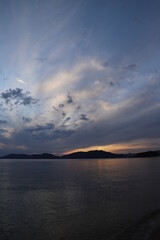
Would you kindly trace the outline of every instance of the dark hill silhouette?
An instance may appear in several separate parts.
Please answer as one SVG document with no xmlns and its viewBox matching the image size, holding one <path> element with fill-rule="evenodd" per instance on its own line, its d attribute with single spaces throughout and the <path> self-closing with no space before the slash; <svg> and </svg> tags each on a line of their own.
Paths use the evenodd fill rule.
<svg viewBox="0 0 160 240">
<path fill-rule="evenodd" d="M 58 159 L 59 157 L 52 154 L 46 153 L 42 153 L 44 154 L 33 154 L 29 156 L 33 159 Z"/>
<path fill-rule="evenodd" d="M 156 157 L 160 156 L 160 151 L 146 151 L 148 152 L 143 152 L 135 154 L 135 157 L 139 158 L 144 157 Z"/>
<path fill-rule="evenodd" d="M 125 155 L 123 154 L 115 154 L 110 152 L 106 152 L 101 150 L 93 150 L 95 151 L 81 152 L 75 152 L 67 155 L 63 155 L 62 158 L 65 159 L 89 159 L 104 158 L 118 158 L 125 157 Z"/>
<path fill-rule="evenodd" d="M 130 158 L 137 157 L 135 158 L 148 157 L 155 157 L 160 156 L 160 151 L 151 151 L 143 152 L 135 154 L 117 154 L 100 150 L 93 150 L 95 151 L 81 152 L 76 152 L 69 154 L 61 156 L 57 156 L 52 154 L 47 153 L 37 154 L 30 154 L 32 155 L 24 154 L 14 154 L 14 153 L 6 155 L 2 157 L 0 157 L 0 159 L 94 159 L 117 158 Z"/>
<path fill-rule="evenodd" d="M 24 154 L 17 154 L 11 153 L 13 154 L 9 154 L 2 157 L 0 157 L 2 160 L 2 158 L 5 159 L 58 159 L 59 157 L 52 154 L 47 153 L 39 154 L 30 154 L 32 155 Z"/>
<path fill-rule="evenodd" d="M 29 156 L 26 154 L 16 154 L 13 153 L 6 155 L 0 158 L 7 159 L 28 159 Z"/>
</svg>

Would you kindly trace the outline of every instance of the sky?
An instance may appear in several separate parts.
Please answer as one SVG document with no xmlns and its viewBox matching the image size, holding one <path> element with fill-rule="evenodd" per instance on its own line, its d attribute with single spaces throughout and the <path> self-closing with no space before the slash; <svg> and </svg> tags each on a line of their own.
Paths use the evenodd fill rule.
<svg viewBox="0 0 160 240">
<path fill-rule="evenodd" d="M 1 33 L 0 40 L 0 155 L 11 153 L 39 153 L 46 152 L 60 155 L 66 153 L 81 150 L 85 151 L 95 149 L 116 152 L 138 152 L 148 150 L 160 149 L 160 13 L 160 0 L 154 0 L 47 0 L 6 0 L 0 2 L 0 29 Z"/>
</svg>

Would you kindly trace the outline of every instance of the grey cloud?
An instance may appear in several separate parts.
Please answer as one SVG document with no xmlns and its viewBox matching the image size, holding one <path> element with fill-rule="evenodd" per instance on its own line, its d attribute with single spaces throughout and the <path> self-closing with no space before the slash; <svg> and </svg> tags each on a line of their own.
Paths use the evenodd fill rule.
<svg viewBox="0 0 160 240">
<path fill-rule="evenodd" d="M 30 152 L 41 151 L 39 152 L 45 151 L 52 152 L 56 151 L 60 153 L 66 149 L 71 150 L 78 148 L 85 147 L 120 143 L 132 141 L 142 139 L 154 139 L 160 137 L 160 127 L 159 123 L 160 115 L 159 106 L 160 98 L 158 85 L 150 83 L 142 89 L 137 89 L 134 95 L 130 95 L 128 99 L 118 105 L 115 111 L 109 111 L 100 109 L 99 113 L 102 114 L 101 118 L 93 118 L 92 121 L 86 121 L 85 124 L 79 124 L 75 129 L 77 130 L 67 129 L 67 126 L 53 127 L 50 123 L 44 124 L 38 124 L 32 127 L 23 129 L 18 133 L 15 131 L 12 136 L 12 141 L 19 145 L 23 144 L 27 146 Z M 89 111 L 88 113 L 85 108 L 84 111 L 77 114 L 79 117 L 88 118 L 88 114 L 91 116 Z M 82 113 L 87 112 L 87 116 Z M 158 79 L 156 84 L 159 84 Z M 83 111 L 83 104 L 81 108 Z M 97 110 L 97 105 L 95 107 Z M 96 110 L 95 114 L 97 114 Z"/>
<path fill-rule="evenodd" d="M 140 139 L 154 139 L 159 137 L 160 127 L 158 123 L 154 121 L 156 117 L 160 118 L 160 114 L 154 113 L 152 119 L 149 118 L 149 114 L 144 114 L 142 117 L 138 116 L 134 118 L 126 119 L 123 118 L 123 113 L 119 113 L 118 115 L 117 121 L 115 120 L 116 116 L 109 120 L 105 119 L 97 122 L 92 123 L 88 126 L 84 126 L 78 129 L 75 133 L 73 137 L 68 140 L 70 141 L 62 143 L 62 145 L 68 147 L 70 150 L 76 148 L 80 148 L 99 145 L 103 145 L 120 143 L 133 141 L 134 140 L 138 141 Z M 147 121 L 143 122 L 146 117 Z M 122 117 L 122 121 L 119 121 L 118 119 L 121 119 Z"/>
<path fill-rule="evenodd" d="M 19 99 L 17 98 L 21 99 L 23 96 L 22 91 L 24 90 L 17 88 L 15 89 L 10 89 L 6 91 L 1 93 L 1 95 L 0 95 L 2 99 L 4 99 L 7 104 L 11 99 Z"/>
<path fill-rule="evenodd" d="M 55 111 L 59 112 L 59 110 L 54 106 L 52 106 Z"/>
<path fill-rule="evenodd" d="M 23 105 L 28 105 L 35 104 L 39 101 L 35 99 L 34 99 L 31 97 L 29 97 L 25 96 L 21 103 Z"/>
<path fill-rule="evenodd" d="M 24 117 L 23 115 L 22 119 L 24 123 L 29 123 L 33 120 L 32 119 L 28 117 Z"/>
<path fill-rule="evenodd" d="M 113 87 L 114 85 L 114 83 L 112 82 L 110 82 L 110 86 Z"/>
<path fill-rule="evenodd" d="M 9 132 L 5 129 L 1 128 L 0 130 L 0 134 L 5 134 L 3 133 Z"/>
<path fill-rule="evenodd" d="M 10 89 L 4 92 L 1 92 L 0 97 L 1 99 L 5 101 L 5 103 L 11 105 L 11 107 L 13 106 L 12 102 L 14 102 L 15 105 L 25 105 L 23 106 L 35 104 L 38 102 L 38 99 L 33 99 L 35 98 L 31 97 L 29 92 L 25 92 L 24 94 L 23 89 L 17 88 L 15 89 Z"/>
<path fill-rule="evenodd" d="M 73 103 L 73 99 L 70 93 L 69 95 L 68 93 L 67 98 L 67 104 L 72 104 Z"/>
<path fill-rule="evenodd" d="M 73 130 L 59 129 L 58 129 L 54 131 L 53 136 L 55 139 L 56 139 L 60 138 L 58 139 L 62 138 L 62 139 L 66 137 L 68 138 L 69 137 L 76 131 Z"/>
<path fill-rule="evenodd" d="M 54 124 L 50 123 L 45 124 L 47 125 L 37 125 L 26 129 L 28 132 L 33 133 L 44 131 L 51 130 L 55 129 L 54 128 Z"/>
<path fill-rule="evenodd" d="M 135 71 L 136 67 L 136 64 L 130 64 L 132 65 L 127 65 L 129 66 L 125 67 L 125 69 L 133 71 Z"/>
<path fill-rule="evenodd" d="M 160 117 L 159 104 L 157 104 L 157 100 L 160 100 L 159 93 L 159 88 L 155 88 L 155 83 L 152 89 L 150 86 L 146 86 L 146 88 L 140 91 L 126 101 L 126 104 L 120 106 L 115 112 L 108 114 L 106 112 L 106 116 L 98 120 L 94 120 L 88 124 L 87 123 L 77 128 L 73 136 L 66 141 L 63 138 L 61 141 L 61 146 L 63 146 L 69 150 L 99 145 L 115 144 L 117 143 L 119 144 L 124 142 L 129 143 L 135 140 L 137 141 L 143 139 L 150 141 L 160 138 L 160 128 L 159 121 Z"/>
<path fill-rule="evenodd" d="M 59 104 L 59 107 L 62 108 L 64 107 L 64 104 Z"/>
<path fill-rule="evenodd" d="M 52 123 L 47 123 L 49 124 L 37 125 L 30 128 L 25 128 L 18 131 L 14 131 L 12 134 L 12 141 L 13 141 L 15 145 L 23 145 L 28 147 L 25 151 L 26 153 L 27 151 L 30 153 L 39 152 L 41 153 L 45 151 L 46 152 L 54 152 L 56 148 L 60 150 L 57 151 L 62 151 L 63 146 L 61 145 L 61 141 L 65 140 L 66 142 L 75 132 L 75 131 L 71 129 L 66 129 L 65 125 L 60 127 L 56 129 Z M 3 142 L 6 140 L 5 138 Z M 16 151 L 16 149 L 13 150 Z"/>
<path fill-rule="evenodd" d="M 153 108 L 152 95 L 148 95 L 149 99 L 147 101 L 146 99 L 147 93 L 141 95 L 138 100 L 134 98 L 127 104 L 119 109 L 115 112 L 110 115 L 106 115 L 102 119 L 95 121 L 89 122 L 83 125 L 76 129 L 76 131 L 62 127 L 56 129 L 52 123 L 45 124 L 22 130 L 18 137 L 16 131 L 14 134 L 14 139 L 17 144 L 24 143 L 28 146 L 31 152 L 40 151 L 46 150 L 50 152 L 57 151 L 61 152 L 65 149 L 70 150 L 83 147 L 87 147 L 91 146 L 112 144 L 125 142 L 129 142 L 134 140 L 143 139 L 149 139 L 156 138 L 160 137 L 160 127 L 159 123 L 160 115 L 159 106 Z M 39 150 L 39 145 L 41 147 Z"/>
<path fill-rule="evenodd" d="M 64 120 L 67 121 L 68 121 L 72 118 L 70 117 L 68 117 Z"/>
<path fill-rule="evenodd" d="M 109 65 L 109 63 L 107 61 L 103 63 L 104 68 L 105 67 L 108 67 Z"/>
<path fill-rule="evenodd" d="M 80 110 L 81 108 L 81 106 L 79 104 L 76 108 L 76 110 Z"/>
<path fill-rule="evenodd" d="M 65 117 L 66 115 L 66 113 L 64 112 L 62 112 L 62 117 Z"/>
<path fill-rule="evenodd" d="M 87 114 L 81 114 L 80 116 L 80 120 L 87 121 L 89 120 L 86 115 Z"/>
<path fill-rule="evenodd" d="M 7 123 L 7 121 L 5 120 L 0 120 L 0 125 L 6 125 Z"/>
<path fill-rule="evenodd" d="M 41 125 L 37 125 L 30 128 L 27 128 L 26 131 L 34 135 L 35 133 L 40 139 L 44 139 L 44 136 L 47 141 L 47 139 L 50 140 L 50 139 L 54 140 L 65 137 L 67 137 L 71 136 L 71 134 L 75 131 L 66 129 L 64 127 L 60 128 L 55 128 L 54 124 L 50 123 L 46 123 L 48 124 Z"/>
<path fill-rule="evenodd" d="M 63 124 L 66 124 L 71 118 L 72 117 L 68 117 L 64 120 Z"/>
</svg>

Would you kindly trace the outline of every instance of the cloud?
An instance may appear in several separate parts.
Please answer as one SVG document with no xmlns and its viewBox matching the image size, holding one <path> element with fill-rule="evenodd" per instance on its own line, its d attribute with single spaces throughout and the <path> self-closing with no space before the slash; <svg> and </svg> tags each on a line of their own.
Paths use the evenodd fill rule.
<svg viewBox="0 0 160 240">
<path fill-rule="evenodd" d="M 67 104 L 72 104 L 73 103 L 73 99 L 70 93 L 69 95 L 68 93 L 67 98 Z"/>
<path fill-rule="evenodd" d="M 80 116 L 80 120 L 87 121 L 89 120 L 85 114 L 81 114 Z"/>
<path fill-rule="evenodd" d="M 62 112 L 62 117 L 65 117 L 66 115 L 66 113 L 64 112 Z"/>
<path fill-rule="evenodd" d="M 37 89 L 39 89 L 40 92 L 45 94 L 46 93 L 48 94 L 54 91 L 59 91 L 66 88 L 66 89 L 74 83 L 74 84 L 80 80 L 84 76 L 85 72 L 89 72 L 87 71 L 94 72 L 100 72 L 106 69 L 107 68 L 103 66 L 102 62 L 94 58 L 89 58 L 91 59 L 83 59 L 83 61 L 80 61 L 71 68 L 69 69 L 63 70 L 59 70 L 57 74 L 50 77 L 40 84 L 38 84 Z"/>
<path fill-rule="evenodd" d="M 6 147 L 5 144 L 4 144 L 0 142 L 0 149 L 4 149 Z"/>
<path fill-rule="evenodd" d="M 109 63 L 107 61 L 103 63 L 104 68 L 105 67 L 108 67 L 109 65 Z"/>
<path fill-rule="evenodd" d="M 129 66 L 125 67 L 125 69 L 133 71 L 137 70 L 136 69 L 136 64 L 130 64 L 132 65 L 127 65 Z"/>
<path fill-rule="evenodd" d="M 25 116 L 22 117 L 23 123 L 29 123 L 33 120 L 29 117 L 23 117 Z"/>
<path fill-rule="evenodd" d="M 0 128 L 0 134 L 4 134 L 8 132 L 6 129 Z"/>
<path fill-rule="evenodd" d="M 64 120 L 63 124 L 65 125 L 71 118 L 72 117 L 68 117 Z"/>
<path fill-rule="evenodd" d="M 66 130 L 68 129 L 58 129 L 54 131 L 53 136 L 55 139 L 61 139 L 70 137 L 75 131 L 70 129 Z"/>
<path fill-rule="evenodd" d="M 30 96 L 25 96 L 22 100 L 21 104 L 24 105 L 28 105 L 35 104 L 39 101 L 36 99 L 34 99 Z"/>
<path fill-rule="evenodd" d="M 32 137 L 36 136 L 40 138 L 41 140 L 45 138 L 45 139 L 49 141 L 49 140 L 56 141 L 56 139 L 64 138 L 67 137 L 67 138 L 73 134 L 74 132 L 74 130 L 70 129 L 66 129 L 65 126 L 63 126 L 55 128 L 55 125 L 52 123 L 49 123 L 45 124 L 39 125 L 41 124 L 39 124 L 32 127 L 29 127 L 24 130 L 24 132 L 32 134 Z M 70 118 L 68 118 L 67 117 L 66 122 L 70 120 Z M 23 131 L 22 132 L 23 134 Z"/>
<path fill-rule="evenodd" d="M 53 130 L 55 126 L 53 125 L 55 124 L 49 123 L 48 123 L 44 125 L 36 125 L 32 127 L 26 129 L 27 132 L 33 133 L 37 133 L 38 131 L 38 133 L 44 131 Z"/>
<path fill-rule="evenodd" d="M 54 106 L 51 107 L 57 112 L 59 112 L 59 110 Z"/>
<path fill-rule="evenodd" d="M 17 105 L 25 105 L 23 106 L 35 104 L 40 100 L 36 99 L 33 99 L 35 98 L 31 97 L 29 92 L 25 92 L 24 94 L 23 89 L 17 88 L 15 89 L 10 89 L 0 93 L 0 98 L 5 101 L 6 104 L 9 105 L 7 104 L 14 105 L 12 104 Z"/>
<path fill-rule="evenodd" d="M 62 126 L 55 128 L 54 124 L 52 123 L 44 123 L 42 124 L 38 124 L 34 126 L 34 125 L 31 127 L 27 127 L 19 129 L 13 131 L 11 136 L 12 142 L 14 142 L 15 146 L 24 146 L 25 148 L 25 152 L 29 151 L 29 153 L 34 152 L 40 152 L 40 153 L 45 151 L 48 152 L 55 152 L 58 148 L 62 150 L 61 141 L 65 140 L 66 142 L 75 132 L 75 131 L 71 129 L 67 129 L 66 126 Z M 9 145 L 7 139 L 3 139 L 5 140 L 1 142 L 3 143 L 7 143 Z M 10 151 L 12 148 L 15 153 L 17 148 L 13 148 L 9 147 Z"/>
<path fill-rule="evenodd" d="M 23 80 L 18 78 L 16 78 L 17 82 L 22 83 L 20 84 L 25 84 L 27 83 Z"/>
<path fill-rule="evenodd" d="M 62 108 L 66 105 L 63 104 L 59 104 L 59 107 Z"/>
<path fill-rule="evenodd" d="M 0 125 L 6 125 L 8 122 L 5 120 L 0 120 Z"/>
<path fill-rule="evenodd" d="M 46 95 L 43 99 L 47 96 L 47 101 L 41 100 L 39 108 L 36 105 L 32 112 L 30 112 L 32 120 L 30 124 L 23 126 L 20 130 L 16 120 L 11 113 L 11 118 L 14 122 L 11 126 L 16 126 L 10 135 L 17 146 L 26 144 L 28 151 L 33 152 L 37 151 L 62 152 L 66 149 L 72 150 L 73 149 L 95 146 L 104 146 L 125 143 L 135 140 L 148 139 L 152 140 L 158 137 L 159 128 L 156 119 L 159 119 L 158 111 L 158 107 L 151 113 L 153 106 L 159 102 L 159 77 L 157 73 L 146 77 L 135 72 L 131 74 L 127 70 L 121 67 L 128 64 L 122 64 L 116 69 L 110 65 L 102 71 L 96 75 L 96 72 L 87 72 L 78 80 L 74 86 L 70 85 L 70 89 L 62 88 L 60 94 L 53 91 L 52 95 Z M 28 92 L 20 91 L 8 91 L 3 97 L 2 101 L 16 102 L 17 99 L 22 99 L 21 94 L 26 94 L 31 97 Z M 21 118 L 30 116 L 23 112 Z M 55 111 L 54 115 L 51 105 Z M 96 80 L 98 84 L 93 84 Z M 37 146 L 41 146 L 39 150 Z M 150 111 L 151 116 L 148 115 Z"/>
<path fill-rule="evenodd" d="M 125 147 L 126 151 L 129 151 L 127 145 L 129 146 L 132 141 L 139 141 L 140 145 L 143 140 L 144 146 L 147 141 L 152 143 L 152 142 L 159 138 L 160 127 L 158 119 L 160 119 L 160 104 L 155 103 L 155 97 L 159 92 L 159 88 L 156 89 L 146 86 L 146 89 L 141 90 L 140 93 L 136 92 L 136 95 L 130 97 L 129 99 L 119 103 L 119 105 L 112 109 L 113 106 L 107 105 L 107 103 L 98 106 L 100 113 L 96 112 L 96 117 L 90 121 L 85 120 L 91 117 L 82 113 L 76 114 L 84 120 L 74 129 L 72 124 L 60 126 L 60 122 L 56 125 L 51 122 L 40 124 L 13 132 L 12 137 L 12 141 L 14 141 L 16 145 L 26 145 L 30 152 L 38 151 L 39 152 L 45 151 L 62 153 L 64 151 L 95 146 L 104 146 L 107 151 L 107 145 L 110 146 L 110 152 L 112 146 L 118 144 L 122 144 L 122 148 Z M 65 120 L 72 122 L 72 121 L 69 117 Z M 75 118 L 75 113 L 71 117 Z M 72 130 L 68 128 L 72 126 Z M 80 110 L 83 110 L 83 106 Z M 136 145 L 135 150 L 136 152 Z"/>
</svg>

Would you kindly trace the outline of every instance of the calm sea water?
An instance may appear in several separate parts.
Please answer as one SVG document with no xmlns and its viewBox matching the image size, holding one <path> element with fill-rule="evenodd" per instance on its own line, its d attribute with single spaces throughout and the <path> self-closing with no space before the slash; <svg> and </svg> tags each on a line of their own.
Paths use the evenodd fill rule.
<svg viewBox="0 0 160 240">
<path fill-rule="evenodd" d="M 142 223 L 144 219 L 149 219 L 144 216 L 150 216 L 153 212 L 160 208 L 160 192 L 159 188 L 160 180 L 160 158 L 143 159 L 81 160 L 0 160 L 0 239 L 3 240 L 63 240 L 80 240 L 137 239 L 141 239 L 137 237 L 133 238 L 133 233 L 138 232 L 139 225 L 142 229 Z"/>
</svg>

